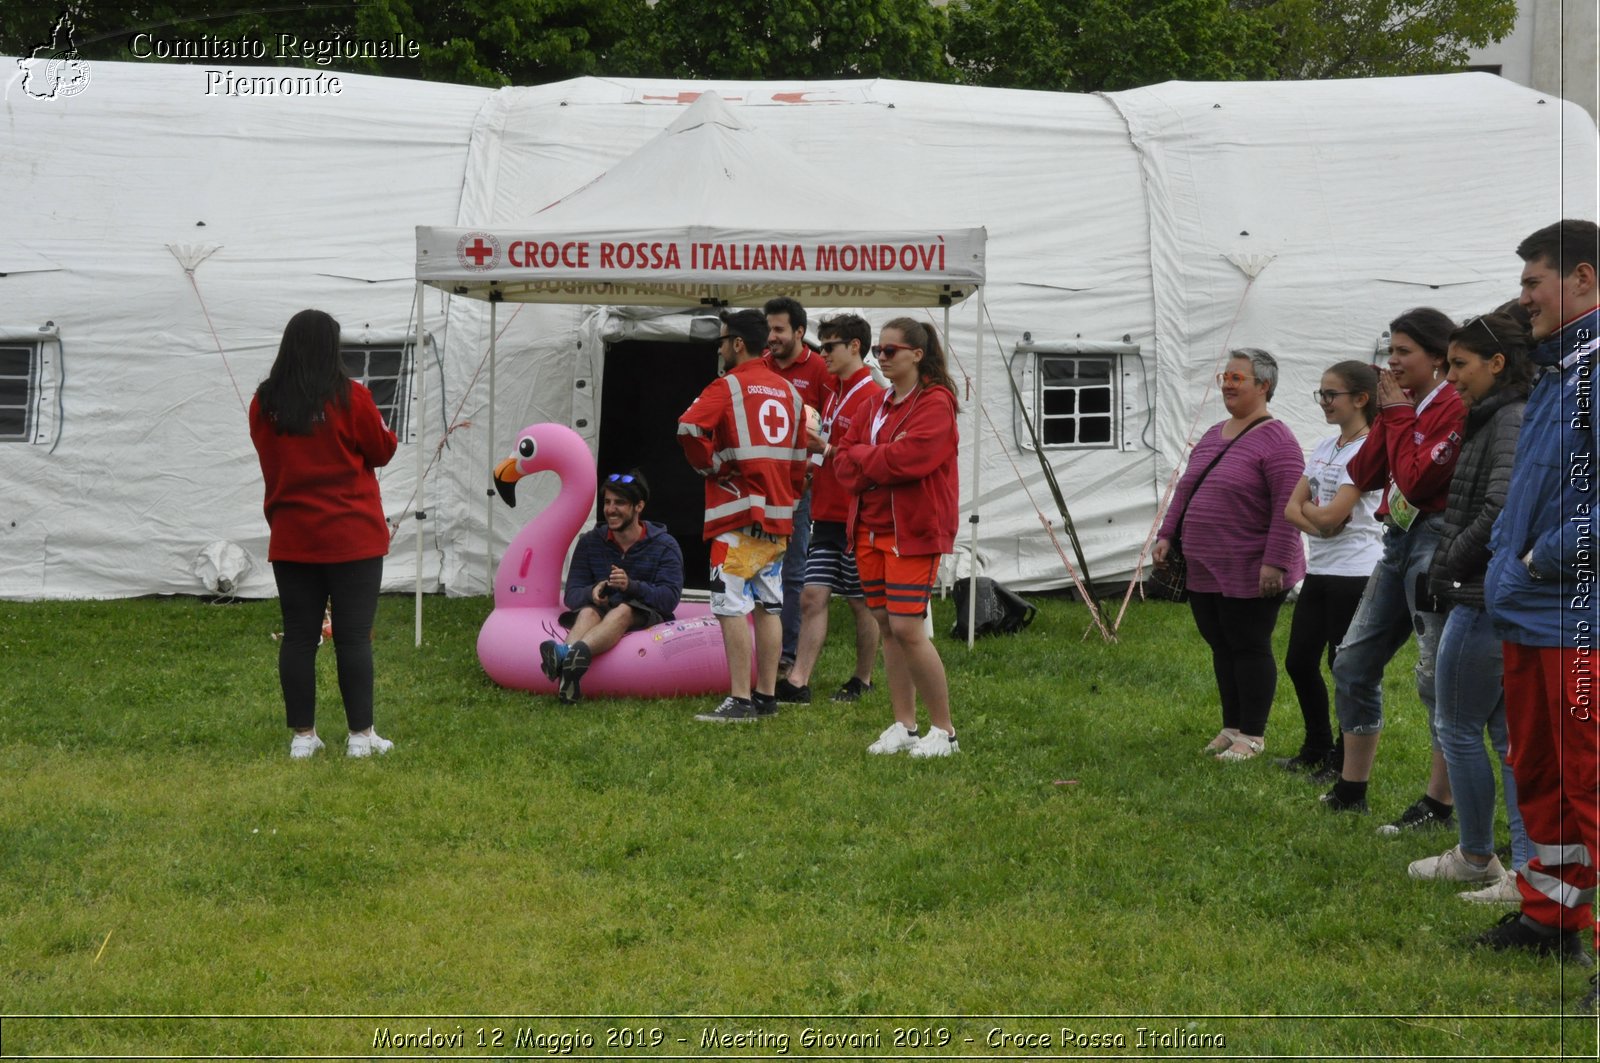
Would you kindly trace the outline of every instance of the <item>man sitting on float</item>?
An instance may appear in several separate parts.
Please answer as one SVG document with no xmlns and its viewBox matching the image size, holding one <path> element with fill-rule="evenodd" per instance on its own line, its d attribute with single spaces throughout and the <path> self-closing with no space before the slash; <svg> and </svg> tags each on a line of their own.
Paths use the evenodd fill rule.
<svg viewBox="0 0 1600 1063">
<path fill-rule="evenodd" d="M 566 643 L 548 639 L 540 644 L 541 667 L 545 676 L 557 684 L 559 701 L 573 704 L 581 699 L 580 681 L 595 657 L 613 648 L 626 633 L 673 619 L 684 585 L 682 550 L 663 524 L 642 520 L 642 513 L 649 498 L 649 487 L 638 469 L 624 474 L 612 474 L 602 483 L 602 520 L 578 539 L 565 582 L 564 603 L 568 611 L 558 619 L 569 631 Z"/>
</svg>

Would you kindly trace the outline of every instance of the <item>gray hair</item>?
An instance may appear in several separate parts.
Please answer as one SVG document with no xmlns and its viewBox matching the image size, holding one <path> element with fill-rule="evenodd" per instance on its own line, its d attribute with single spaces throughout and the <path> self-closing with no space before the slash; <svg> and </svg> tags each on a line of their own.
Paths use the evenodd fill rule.
<svg viewBox="0 0 1600 1063">
<path fill-rule="evenodd" d="M 1275 392 L 1279 377 L 1278 363 L 1272 354 L 1262 349 L 1249 347 L 1230 349 L 1229 360 L 1239 359 L 1248 360 L 1252 366 L 1253 374 L 1257 382 L 1264 384 L 1266 388 L 1266 400 L 1271 401 Z"/>
</svg>

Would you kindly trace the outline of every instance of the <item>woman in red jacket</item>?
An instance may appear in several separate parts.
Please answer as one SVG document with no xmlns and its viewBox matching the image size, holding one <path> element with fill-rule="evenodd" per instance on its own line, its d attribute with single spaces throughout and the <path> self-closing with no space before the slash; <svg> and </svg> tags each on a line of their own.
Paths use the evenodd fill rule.
<svg viewBox="0 0 1600 1063">
<path fill-rule="evenodd" d="M 1388 368 L 1379 372 L 1377 395 L 1379 410 L 1365 443 L 1346 466 L 1351 481 L 1359 491 L 1385 490 L 1376 515 L 1385 526 L 1383 550 L 1334 659 L 1335 706 L 1346 750 L 1339 779 L 1321 799 L 1328 810 L 1366 813 L 1368 784 L 1384 720 L 1382 686 L 1384 668 L 1414 632 L 1417 638 L 1416 686 L 1432 736 L 1435 710 L 1435 654 L 1445 618 L 1428 592 L 1427 579 L 1465 426 L 1465 405 L 1446 379 L 1448 338 L 1456 326 L 1443 312 L 1432 308 L 1416 308 L 1391 321 Z M 1383 835 L 1452 825 L 1453 804 L 1445 762 L 1435 740 L 1429 780 L 1424 794 L 1395 820 L 1378 828 Z"/>
<path fill-rule="evenodd" d="M 852 494 L 847 525 L 857 559 L 862 590 L 883 634 L 885 668 L 895 720 L 868 749 L 886 755 L 908 749 L 913 757 L 947 756 L 959 750 L 951 720 L 945 668 L 925 629 L 924 620 L 941 555 L 954 549 L 958 506 L 956 397 L 936 331 L 921 322 L 905 317 L 893 319 L 880 330 L 880 344 L 873 349 L 892 388 L 856 418 L 839 447 L 829 449 L 840 484 Z M 928 710 L 931 724 L 926 734 L 918 734 L 915 697 L 919 693 Z"/>
<path fill-rule="evenodd" d="M 373 731 L 373 666 L 371 636 L 389 534 L 374 470 L 388 463 L 397 448 L 397 437 L 384 423 L 368 389 L 346 377 L 340 359 L 340 324 L 321 310 L 302 310 L 289 321 L 269 377 L 259 386 L 249 410 L 250 428 L 265 482 L 264 512 L 271 532 L 268 553 L 279 592 L 285 632 L 279 647 L 279 675 L 292 737 L 290 756 L 301 760 L 324 748 L 314 729 L 316 692 L 315 662 L 324 613 L 330 602 L 339 685 L 349 728 L 347 755 L 358 757 L 387 753 L 394 744 Z"/>
</svg>

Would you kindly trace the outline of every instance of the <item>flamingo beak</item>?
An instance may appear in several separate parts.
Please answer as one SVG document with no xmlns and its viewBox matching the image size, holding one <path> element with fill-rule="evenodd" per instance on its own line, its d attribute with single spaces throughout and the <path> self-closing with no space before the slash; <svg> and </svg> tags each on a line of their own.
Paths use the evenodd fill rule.
<svg viewBox="0 0 1600 1063">
<path fill-rule="evenodd" d="M 515 495 L 515 483 L 522 478 L 523 474 L 517 467 L 517 459 L 508 457 L 496 466 L 493 477 L 495 487 L 503 501 L 510 507 L 514 508 L 516 504 Z"/>
</svg>

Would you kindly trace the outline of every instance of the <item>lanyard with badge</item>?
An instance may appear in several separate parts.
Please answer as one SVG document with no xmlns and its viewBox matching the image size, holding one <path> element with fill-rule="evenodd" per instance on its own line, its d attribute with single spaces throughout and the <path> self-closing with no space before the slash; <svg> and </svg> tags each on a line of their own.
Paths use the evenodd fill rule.
<svg viewBox="0 0 1600 1063">
<path fill-rule="evenodd" d="M 831 441 L 831 433 L 834 422 L 839 414 L 861 388 L 874 382 L 869 373 L 860 380 L 846 393 L 836 393 L 830 397 L 830 401 L 820 421 L 819 434 L 824 441 Z M 820 466 L 824 458 L 823 454 L 812 454 L 809 459 L 812 464 Z"/>
</svg>

